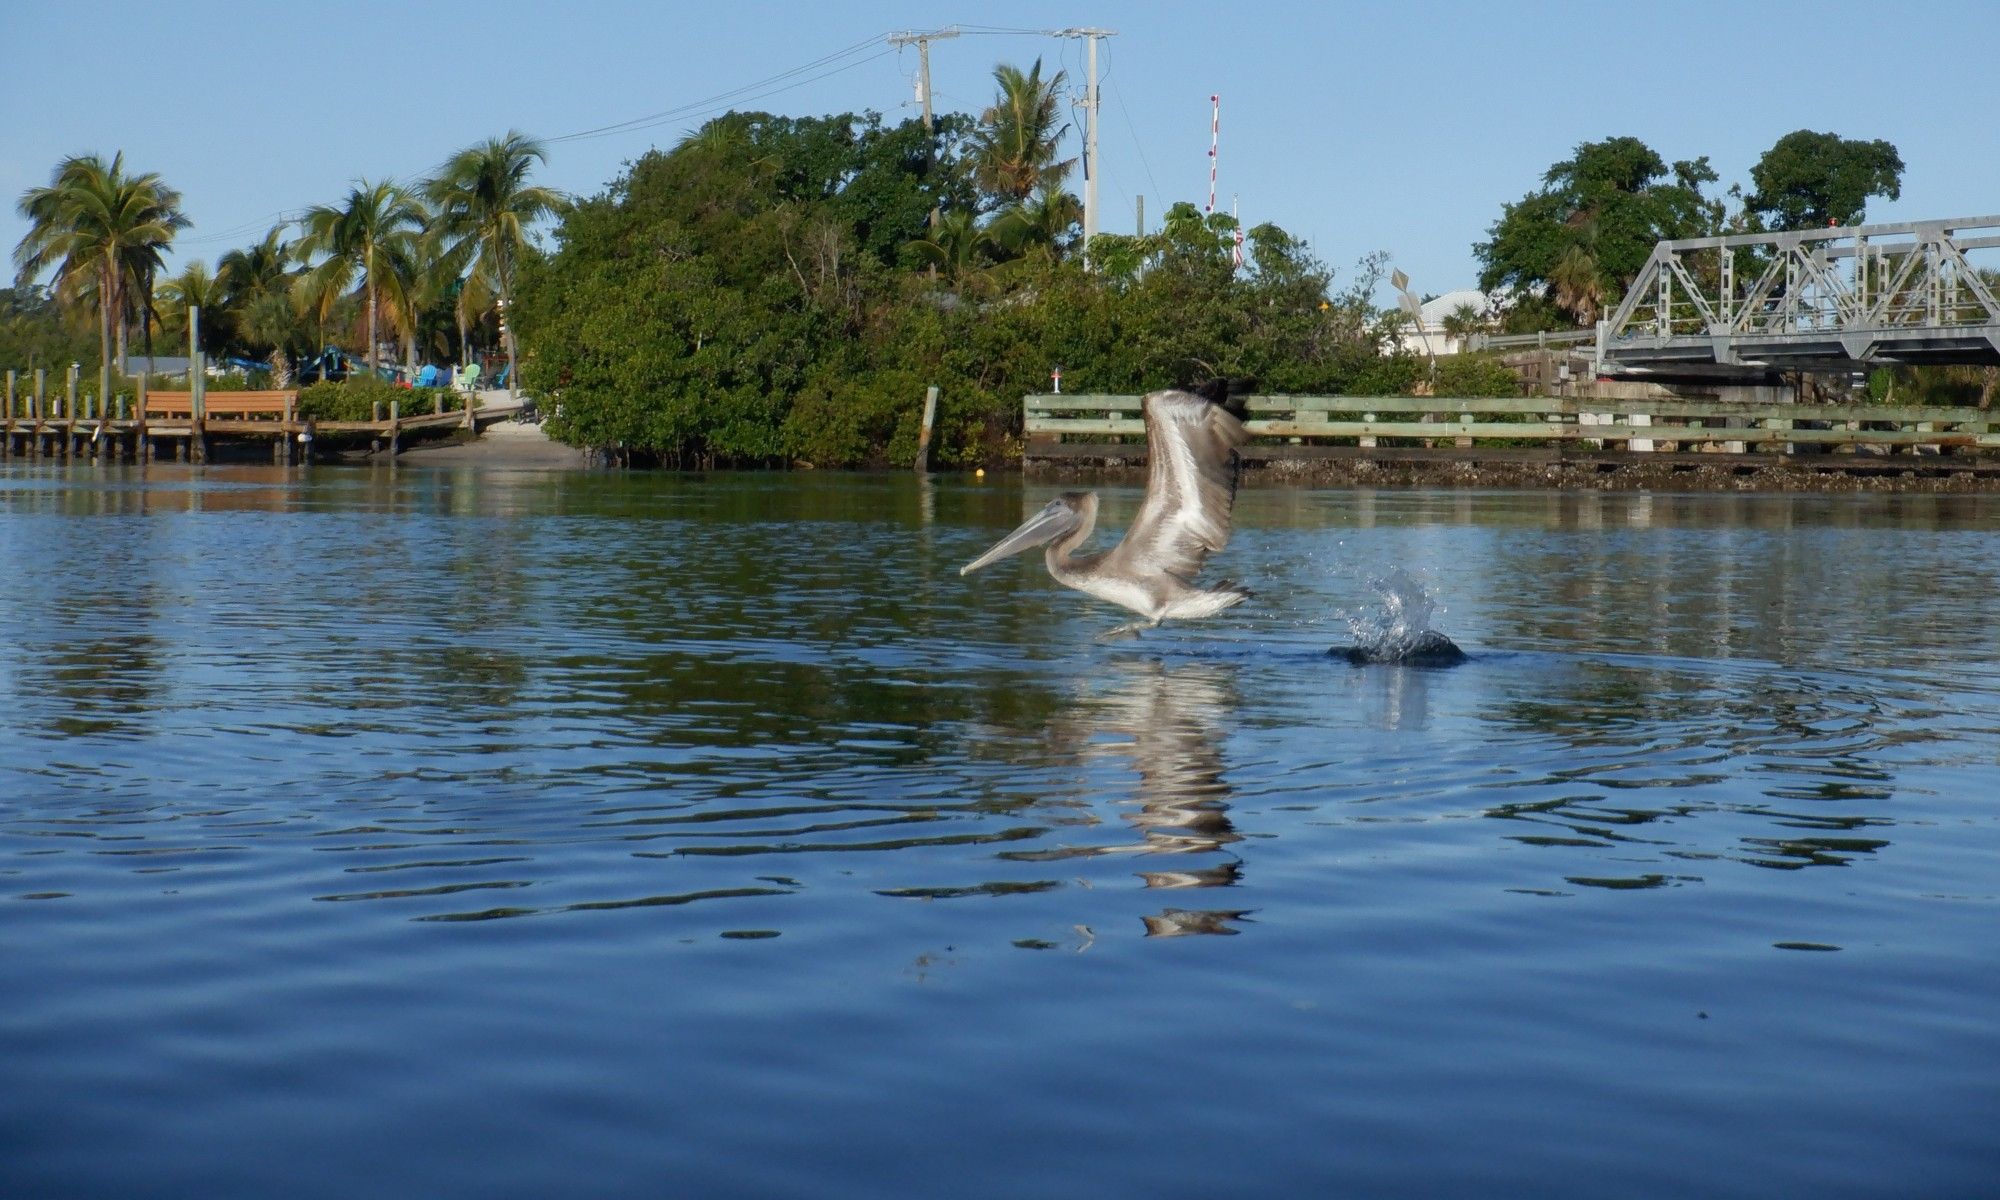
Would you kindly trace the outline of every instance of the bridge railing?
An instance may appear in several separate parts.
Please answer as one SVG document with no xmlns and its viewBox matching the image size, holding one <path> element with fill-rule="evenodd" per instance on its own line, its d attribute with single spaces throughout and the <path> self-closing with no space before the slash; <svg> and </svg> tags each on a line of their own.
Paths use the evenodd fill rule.
<svg viewBox="0 0 2000 1200">
<path fill-rule="evenodd" d="M 1467 457 L 1466 450 L 1531 447 L 1578 453 L 1800 453 L 1979 455 L 2000 451 L 2000 422 L 1992 411 L 1973 408 L 1730 402 L 1699 398 L 1316 396 L 1257 395 L 1247 398 L 1248 428 L 1255 438 L 1243 453 L 1252 458 L 1319 457 L 1345 449 L 1360 458 L 1372 451 L 1451 451 L 1441 457 Z M 1145 432 L 1139 395 L 1036 394 L 1023 399 L 1027 459 L 1143 457 Z"/>
</svg>

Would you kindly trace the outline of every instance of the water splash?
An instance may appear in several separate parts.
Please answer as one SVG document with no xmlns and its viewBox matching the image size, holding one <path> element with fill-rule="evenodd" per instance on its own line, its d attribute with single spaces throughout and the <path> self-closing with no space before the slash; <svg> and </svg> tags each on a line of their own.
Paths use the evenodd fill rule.
<svg viewBox="0 0 2000 1200">
<path fill-rule="evenodd" d="M 1375 607 L 1343 614 L 1353 640 L 1351 645 L 1334 647 L 1329 653 L 1353 663 L 1398 663 L 1423 666 L 1450 666 L 1464 661 L 1468 656 L 1448 637 L 1430 624 L 1438 609 L 1437 599 L 1423 583 L 1399 566 L 1384 575 L 1367 580 L 1380 602 Z"/>
</svg>

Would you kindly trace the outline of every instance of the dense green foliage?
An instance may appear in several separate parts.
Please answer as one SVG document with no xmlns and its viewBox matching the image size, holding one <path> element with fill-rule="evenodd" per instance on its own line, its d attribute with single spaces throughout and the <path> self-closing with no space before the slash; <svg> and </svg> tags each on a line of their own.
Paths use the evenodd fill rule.
<svg viewBox="0 0 2000 1200">
<path fill-rule="evenodd" d="M 57 303 L 38 287 L 0 288 L 0 368 L 13 369 L 30 379 L 35 368 L 58 371 L 72 362 L 82 363 L 87 372 L 94 372 L 99 352 L 95 333 L 66 318 Z"/>
<path fill-rule="evenodd" d="M 1075 211 L 1051 192 L 1027 202 L 980 187 L 981 149 L 964 118 L 946 116 L 930 138 L 916 120 L 886 126 L 877 115 L 801 118 L 737 113 L 710 123 L 673 150 L 645 155 L 607 193 L 574 206 L 556 231 L 554 252 L 523 271 L 517 315 L 529 353 L 524 380 L 542 397 L 556 437 L 671 462 L 840 465 L 911 461 L 926 385 L 941 388 L 936 462 L 984 462 L 1013 450 L 1022 394 L 1049 390 L 1051 370 L 1062 368 L 1064 391 L 1132 392 L 1222 375 L 1255 377 L 1266 390 L 1320 392 L 1412 382 L 1420 367 L 1378 354 L 1387 330 L 1369 302 L 1382 263 L 1371 260 L 1348 290 L 1330 297 L 1330 273 L 1292 236 L 1269 224 L 1248 232 L 1244 267 L 1232 266 L 1234 222 L 1179 204 L 1148 238 L 1100 236 L 1088 270 L 1070 250 Z M 936 231 L 927 227 L 933 204 L 944 213 Z"/>
<path fill-rule="evenodd" d="M 1871 403 L 1887 405 L 1991 408 L 2000 385 L 2000 368 L 1961 365 L 1955 366 L 1900 366 L 1872 370 L 1867 377 L 1866 398 Z"/>
<path fill-rule="evenodd" d="M 1482 289 L 1508 294 L 1504 324 L 1509 333 L 1591 325 L 1618 301 L 1659 240 L 1771 229 L 1798 229 L 1860 219 L 1868 196 L 1898 197 L 1903 164 L 1894 146 L 1885 141 L 1862 141 L 1802 130 L 1783 136 L 1751 169 L 1754 190 L 1734 215 L 1703 188 L 1719 179 L 1705 157 L 1669 164 L 1642 141 L 1628 136 L 1578 144 L 1571 158 L 1550 166 L 1539 188 L 1505 207 L 1485 241 L 1474 245 Z"/>
<path fill-rule="evenodd" d="M 374 419 L 374 406 L 379 403 L 385 416 L 392 402 L 400 404 L 400 412 L 405 417 L 432 413 L 439 397 L 443 398 L 446 412 L 463 408 L 463 396 L 449 389 L 435 388 L 404 388 L 378 378 L 356 377 L 345 381 L 316 383 L 300 389 L 296 409 L 302 418 L 319 421 L 364 421 Z"/>
<path fill-rule="evenodd" d="M 1896 147 L 1884 140 L 1863 141 L 1802 129 L 1784 136 L 1750 169 L 1755 192 L 1744 198 L 1745 212 L 1762 228 L 1785 230 L 1822 227 L 1831 223 L 1852 224 L 1864 220 L 1866 200 L 1873 195 L 1899 199 L 1901 175 L 1904 165 Z"/>
<path fill-rule="evenodd" d="M 1542 188 L 1505 207 L 1488 240 L 1473 247 L 1482 267 L 1480 286 L 1483 290 L 1508 289 L 1519 295 L 1546 288 L 1558 306 L 1585 324 L 1636 275 L 1659 239 L 1699 236 L 1719 226 L 1723 206 L 1703 194 L 1702 186 L 1718 179 L 1705 157 L 1669 165 L 1639 139 L 1622 137 L 1580 144 L 1571 158 L 1555 164 L 1545 174 Z"/>
</svg>

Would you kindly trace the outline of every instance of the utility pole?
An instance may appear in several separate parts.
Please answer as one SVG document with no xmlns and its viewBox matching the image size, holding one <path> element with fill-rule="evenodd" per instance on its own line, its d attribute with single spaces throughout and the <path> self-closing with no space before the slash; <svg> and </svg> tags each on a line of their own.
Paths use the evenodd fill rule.
<svg viewBox="0 0 2000 1200">
<path fill-rule="evenodd" d="M 928 32 L 906 31 L 886 37 L 888 44 L 899 49 L 912 44 L 918 47 L 920 59 L 916 90 L 916 98 L 921 105 L 926 132 L 933 130 L 933 112 L 928 53 L 930 41 L 959 37 L 961 30 L 955 25 Z"/>
<path fill-rule="evenodd" d="M 1098 43 L 1104 37 L 1115 36 L 1116 31 L 1092 27 L 1055 30 L 1055 36 L 1087 39 L 1087 81 L 1084 98 L 1086 119 L 1084 166 L 1085 171 L 1084 188 L 1083 246 L 1086 264 L 1089 260 L 1089 246 L 1098 228 L 1098 123 L 1099 101 L 1098 70 Z"/>
<path fill-rule="evenodd" d="M 908 31 L 892 35 L 886 39 L 889 45 L 899 48 L 915 43 L 919 51 L 919 72 L 916 83 L 916 98 L 921 106 L 923 123 L 927 136 L 934 132 L 933 104 L 929 62 L 929 45 L 931 41 L 961 36 L 956 25 L 923 33 Z M 930 214 L 929 227 L 935 232 L 941 216 L 938 207 L 934 204 Z M 929 164 L 930 147 L 927 141 L 927 167 Z"/>
</svg>

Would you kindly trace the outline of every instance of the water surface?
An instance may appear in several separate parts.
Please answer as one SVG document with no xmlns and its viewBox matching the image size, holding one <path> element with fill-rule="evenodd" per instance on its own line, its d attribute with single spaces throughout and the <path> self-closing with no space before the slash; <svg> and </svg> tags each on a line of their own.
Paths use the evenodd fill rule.
<svg viewBox="0 0 2000 1200">
<path fill-rule="evenodd" d="M 1985 1195 L 1993 1187 L 2000 1125 L 2000 501 L 1990 498 L 1246 490 L 1225 571 L 1259 596 L 1215 622 L 1097 645 L 1123 615 L 1053 585 L 1031 556 L 961 580 L 956 571 L 1054 491 L 1018 481 L 836 476 L 117 468 L 12 464 L 0 469 L 0 1185 L 6 1196 L 1218 1195 Z M 1392 567 L 1423 579 L 1472 663 L 1450 671 L 1347 667 L 1323 656 Z M 1121 528 L 1137 493 L 1107 489 L 1105 524 Z"/>
</svg>

